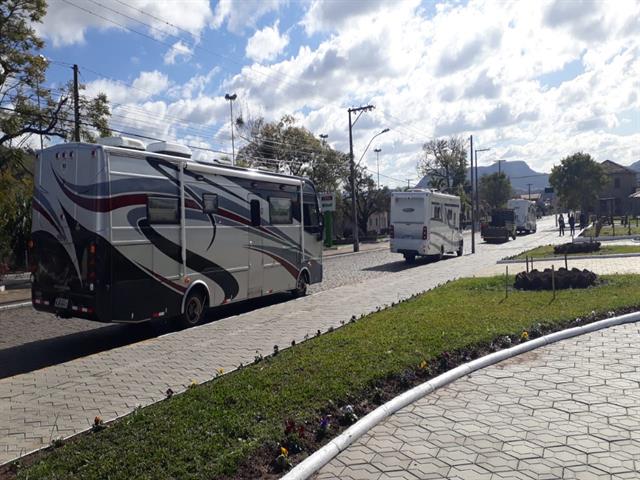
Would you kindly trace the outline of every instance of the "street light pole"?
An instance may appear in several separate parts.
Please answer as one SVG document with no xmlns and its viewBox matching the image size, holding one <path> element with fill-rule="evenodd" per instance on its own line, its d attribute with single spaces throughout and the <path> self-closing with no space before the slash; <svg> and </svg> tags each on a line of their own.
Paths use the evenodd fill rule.
<svg viewBox="0 0 640 480">
<path fill-rule="evenodd" d="M 381 151 L 381 149 L 379 148 L 375 148 L 374 151 L 376 153 L 377 173 L 378 187 L 378 191 L 380 188 L 380 180 L 379 161 L 379 154 Z"/>
<path fill-rule="evenodd" d="M 474 168 L 473 141 L 473 135 L 470 135 L 470 171 L 471 193 L 471 230 L 472 236 L 471 238 L 472 254 L 475 254 L 475 202 L 474 198 L 475 194 L 475 189 L 478 188 L 474 186 Z"/>
<path fill-rule="evenodd" d="M 235 166 L 235 150 L 234 139 L 233 116 L 233 110 L 232 106 L 237 97 L 237 94 L 225 94 L 225 99 L 229 101 L 230 107 L 230 125 L 231 129 L 232 151 L 232 166 Z"/>
<path fill-rule="evenodd" d="M 360 115 L 365 111 L 369 111 L 375 108 L 373 105 L 362 106 L 364 107 L 350 108 L 348 110 L 349 126 L 349 143 L 350 175 L 351 195 L 352 193 L 351 206 L 351 210 L 353 225 L 353 252 L 359 252 L 359 237 L 356 204 L 356 190 L 355 167 L 353 148 L 352 128 L 359 118 Z M 358 112 L 360 113 L 352 123 L 352 114 Z"/>
</svg>

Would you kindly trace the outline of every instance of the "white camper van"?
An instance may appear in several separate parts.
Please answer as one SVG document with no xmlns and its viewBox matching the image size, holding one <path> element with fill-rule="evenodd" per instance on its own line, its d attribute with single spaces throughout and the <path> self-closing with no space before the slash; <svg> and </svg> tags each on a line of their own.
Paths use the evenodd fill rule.
<svg viewBox="0 0 640 480">
<path fill-rule="evenodd" d="M 514 210 L 516 227 L 517 232 L 522 233 L 529 233 L 536 232 L 537 226 L 536 227 L 537 218 L 535 204 L 534 202 L 524 199 L 510 199 L 507 204 L 507 207 Z"/>
<path fill-rule="evenodd" d="M 32 300 L 35 309 L 58 314 L 105 322 L 139 322 L 162 316 L 179 318 L 185 326 L 197 325 L 205 308 L 285 291 L 304 295 L 307 285 L 322 281 L 322 226 L 314 184 L 304 178 L 214 164 L 200 164 L 190 159 L 190 150 L 184 146 L 159 142 L 146 146 L 133 138 L 101 139 L 101 144 L 69 143 L 50 147 L 38 155 L 33 204 L 33 221 L 31 246 Z"/>
<path fill-rule="evenodd" d="M 463 242 L 460 221 L 461 202 L 459 197 L 425 189 L 415 189 L 405 192 L 393 192 L 391 197 L 390 220 L 390 244 L 391 252 L 402 253 L 407 262 L 413 262 L 416 256 L 436 256 L 441 257 L 448 253 L 462 255 L 463 251 Z"/>
</svg>

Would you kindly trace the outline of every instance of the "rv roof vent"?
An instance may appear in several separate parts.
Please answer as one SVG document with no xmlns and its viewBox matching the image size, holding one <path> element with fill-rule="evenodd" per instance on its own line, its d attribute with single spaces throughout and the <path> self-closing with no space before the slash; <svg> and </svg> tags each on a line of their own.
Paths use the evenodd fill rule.
<svg viewBox="0 0 640 480">
<path fill-rule="evenodd" d="M 147 150 L 154 153 L 158 153 L 176 156 L 186 158 L 191 158 L 192 152 L 188 147 L 176 143 L 172 143 L 164 141 L 160 141 L 152 143 L 147 146 Z"/>
<path fill-rule="evenodd" d="M 110 137 L 100 138 L 97 141 L 98 144 L 108 146 L 113 146 L 117 147 L 133 149 L 138 150 L 145 150 L 145 144 L 140 140 L 127 137 L 118 136 L 114 137 Z"/>
</svg>

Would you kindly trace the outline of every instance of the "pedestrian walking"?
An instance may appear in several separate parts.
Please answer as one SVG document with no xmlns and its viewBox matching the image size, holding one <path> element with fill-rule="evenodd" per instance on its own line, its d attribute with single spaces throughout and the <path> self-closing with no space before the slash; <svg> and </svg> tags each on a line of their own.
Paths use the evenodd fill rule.
<svg viewBox="0 0 640 480">
<path fill-rule="evenodd" d="M 571 236 L 574 237 L 575 233 L 575 217 L 573 213 L 571 213 L 570 212 L 568 222 L 569 220 L 570 232 Z"/>
<path fill-rule="evenodd" d="M 562 213 L 561 213 L 558 219 L 559 232 L 559 236 L 564 236 L 565 225 L 565 221 Z"/>
</svg>

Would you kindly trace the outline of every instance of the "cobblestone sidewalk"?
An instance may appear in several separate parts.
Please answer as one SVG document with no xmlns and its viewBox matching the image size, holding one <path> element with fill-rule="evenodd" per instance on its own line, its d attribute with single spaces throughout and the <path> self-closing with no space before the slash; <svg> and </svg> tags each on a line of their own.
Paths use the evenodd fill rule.
<svg viewBox="0 0 640 480">
<path fill-rule="evenodd" d="M 640 479 L 640 352 L 637 348 L 640 326 L 636 323 L 608 329 L 543 347 L 476 372 L 426 396 L 375 427 L 332 461 L 315 476 L 315 480 L 442 479 L 504 480 L 509 479 Z"/>
</svg>

